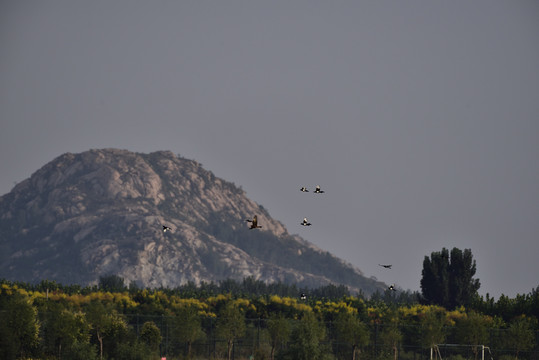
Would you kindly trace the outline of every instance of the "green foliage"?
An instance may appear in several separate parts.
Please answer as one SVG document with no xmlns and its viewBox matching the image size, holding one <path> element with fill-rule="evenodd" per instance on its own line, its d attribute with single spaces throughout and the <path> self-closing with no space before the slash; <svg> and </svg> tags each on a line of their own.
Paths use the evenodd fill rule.
<svg viewBox="0 0 539 360">
<path fill-rule="evenodd" d="M 317 298 L 332 299 L 339 299 L 345 297 L 350 297 L 350 292 L 347 286 L 341 285 L 328 284 L 328 285 L 317 288 L 310 291 L 310 296 L 313 296 Z"/>
<path fill-rule="evenodd" d="M 118 358 L 123 351 L 121 346 L 132 341 L 126 322 L 122 315 L 118 314 L 115 310 L 105 315 L 105 322 L 103 330 L 103 347 L 107 358 Z"/>
<path fill-rule="evenodd" d="M 399 317 L 398 312 L 390 308 L 383 316 L 384 321 L 384 325 L 379 335 L 379 341 L 383 346 L 383 353 L 385 357 L 389 356 L 384 354 L 392 353 L 395 360 L 397 360 L 398 356 L 399 345 L 403 337 L 399 327 Z"/>
<path fill-rule="evenodd" d="M 474 345 L 485 344 L 488 340 L 489 331 L 488 333 L 489 319 L 473 311 L 471 311 L 457 322 L 456 335 L 458 343 L 463 344 Z M 474 347 L 473 350 L 476 360 L 478 355 L 478 348 Z"/>
<path fill-rule="evenodd" d="M 356 358 L 356 352 L 360 352 L 369 342 L 369 333 L 365 324 L 359 319 L 355 313 L 347 311 L 341 311 L 337 316 L 335 323 L 335 327 L 337 335 L 337 339 L 342 342 L 348 343 L 351 347 L 353 360 Z"/>
<path fill-rule="evenodd" d="M 457 248 L 452 248 L 451 253 L 450 264 L 449 269 L 450 273 L 449 278 L 449 302 L 445 308 L 451 309 L 460 306 L 469 306 L 477 295 L 477 292 L 480 287 L 480 280 L 472 278 L 476 272 L 476 264 L 470 249 L 466 249 L 463 251 Z"/>
<path fill-rule="evenodd" d="M 285 318 L 282 314 L 272 314 L 267 323 L 267 326 L 271 344 L 271 350 L 270 359 L 273 360 L 276 349 L 280 347 L 285 344 L 288 340 L 291 332 L 291 328 L 289 320 Z"/>
<path fill-rule="evenodd" d="M 244 314 L 236 303 L 229 301 L 226 305 L 219 313 L 219 315 L 216 326 L 216 332 L 218 336 L 226 340 L 227 344 L 227 358 L 230 360 L 232 355 L 232 348 L 234 345 L 234 341 L 239 338 L 244 334 L 246 328 Z"/>
<path fill-rule="evenodd" d="M 115 357 L 118 353 L 119 345 L 128 340 L 128 331 L 127 324 L 122 316 L 109 304 L 103 304 L 102 302 L 95 300 L 88 305 L 86 311 L 86 316 L 92 328 L 93 333 L 99 344 L 99 350 L 100 358 L 102 358 L 105 354 L 111 357 Z"/>
<path fill-rule="evenodd" d="M 121 292 L 127 290 L 124 283 L 124 279 L 123 278 L 116 275 L 110 275 L 106 276 L 100 276 L 99 279 L 99 289 L 103 291 L 110 292 Z"/>
<path fill-rule="evenodd" d="M 189 359 L 191 355 L 191 351 L 193 343 L 204 336 L 204 333 L 202 329 L 202 320 L 197 308 L 192 305 L 187 305 L 176 310 L 176 314 L 172 319 L 172 324 L 171 331 L 173 339 L 177 340 L 180 344 L 187 343 L 186 355 Z"/>
<path fill-rule="evenodd" d="M 23 358 L 30 355 L 35 352 L 39 339 L 39 326 L 37 318 L 37 311 L 30 303 L 28 297 L 17 293 L 10 295 L 4 293 L 0 293 L 0 313 L 1 317 L 0 326 L 0 358 L 7 359 Z"/>
<path fill-rule="evenodd" d="M 123 342 L 118 344 L 117 349 L 114 355 L 111 359 L 120 360 L 139 360 L 158 359 L 157 355 L 152 357 L 150 349 L 143 342 L 139 341 L 135 341 L 131 342 Z"/>
<path fill-rule="evenodd" d="M 428 304 L 437 304 L 443 306 L 448 309 L 453 309 L 459 306 L 467 306 L 473 303 L 477 296 L 477 291 L 480 286 L 479 280 L 473 278 L 476 271 L 476 265 L 470 249 L 462 251 L 456 248 L 452 248 L 450 256 L 448 249 L 443 248 L 441 252 L 433 252 L 430 258 L 425 256 L 423 263 L 422 276 L 420 283 L 424 301 Z"/>
<path fill-rule="evenodd" d="M 149 321 L 144 323 L 141 329 L 140 334 L 140 340 L 145 344 L 146 344 L 151 351 L 156 352 L 159 350 L 159 346 L 162 340 L 161 331 L 153 321 Z"/>
<path fill-rule="evenodd" d="M 523 315 L 539 318 L 539 286 L 527 294 L 517 294 L 515 298 L 510 298 L 507 296 L 502 294 L 497 301 L 496 301 L 487 294 L 485 299 L 481 298 L 476 299 L 473 305 L 473 309 L 485 314 L 502 318 L 504 321 L 509 322 L 516 317 Z"/>
<path fill-rule="evenodd" d="M 304 360 L 313 360 L 322 359 L 324 356 L 324 349 L 321 343 L 324 339 L 326 335 L 325 327 L 323 326 L 312 312 L 306 312 L 301 319 L 292 333 L 292 343 L 288 355 L 291 359 Z"/>
<path fill-rule="evenodd" d="M 72 360 L 94 360 L 98 359 L 98 353 L 97 348 L 95 345 L 88 342 L 84 342 L 74 341 L 71 346 L 67 349 L 64 354 L 64 358 Z"/>
<path fill-rule="evenodd" d="M 509 327 L 506 335 L 504 339 L 504 343 L 509 349 L 513 349 L 515 352 L 515 359 L 518 359 L 519 354 L 521 351 L 525 351 L 533 349 L 535 345 L 535 338 L 533 330 L 533 322 L 530 318 L 522 317 L 514 318 Z"/>
<path fill-rule="evenodd" d="M 445 310 L 438 308 L 429 308 L 425 313 L 421 320 L 420 324 L 421 344 L 423 347 L 430 348 L 437 344 L 444 343 L 446 335 L 445 332 L 446 317 Z"/>
<path fill-rule="evenodd" d="M 158 356 L 158 352 L 172 358 L 225 357 L 245 358 L 256 353 L 257 358 L 298 359 L 331 357 L 331 351 L 340 359 L 365 358 L 371 355 L 375 357 L 411 359 L 410 347 L 428 348 L 435 343 L 485 344 L 495 351 L 512 352 L 512 356 L 528 358 L 531 351 L 538 351 L 534 347 L 539 328 L 533 307 L 537 291 L 511 299 L 503 296 L 498 300 L 477 298 L 472 309 L 459 308 L 449 312 L 441 306 L 403 303 L 346 296 L 333 300 L 318 295 L 334 293 L 338 287 L 326 287 L 327 291 L 309 291 L 307 300 L 298 299 L 298 288 L 286 287 L 295 291 L 294 296 L 252 295 L 270 287 L 251 278 L 241 283 L 231 281 L 198 285 L 190 284 L 174 289 L 138 289 L 128 292 L 104 292 L 96 287 L 85 289 L 48 282 L 35 285 L 0 281 L 0 359 L 27 357 L 49 359 L 97 359 L 102 355 L 104 359 L 148 359 Z M 496 314 L 500 311 L 523 314 L 507 320 Z M 226 294 L 218 294 L 221 289 L 231 290 Z M 480 312 L 481 307 L 487 309 L 489 313 Z"/>
<path fill-rule="evenodd" d="M 391 290 L 387 289 L 385 291 L 381 292 L 378 290 L 372 294 L 368 300 L 368 303 L 373 305 L 383 303 L 387 305 L 401 305 L 399 306 L 408 305 L 413 305 L 418 303 L 421 296 L 418 292 L 405 291 L 401 291 L 395 292 Z"/>
<path fill-rule="evenodd" d="M 74 313 L 58 302 L 47 302 L 41 310 L 41 322 L 43 345 L 45 353 L 58 356 L 60 358 L 76 344 L 78 346 L 89 343 L 90 335 L 89 336 L 90 327 L 85 318 L 81 313 Z"/>
<path fill-rule="evenodd" d="M 92 301 L 88 306 L 86 310 L 86 317 L 92 328 L 93 332 L 97 339 L 99 343 L 99 352 L 100 358 L 103 358 L 103 333 L 106 326 L 106 313 L 107 311 L 102 303 L 98 301 Z"/>
</svg>

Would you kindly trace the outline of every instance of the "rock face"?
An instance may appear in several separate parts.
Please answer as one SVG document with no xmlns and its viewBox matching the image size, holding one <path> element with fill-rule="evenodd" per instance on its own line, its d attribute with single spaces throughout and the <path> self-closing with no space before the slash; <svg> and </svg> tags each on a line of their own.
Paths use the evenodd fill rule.
<svg viewBox="0 0 539 360">
<path fill-rule="evenodd" d="M 76 154 L 66 153 L 47 164 L 0 199 L 0 278 L 19 281 L 36 282 L 46 279 L 68 284 L 96 284 L 100 276 L 113 274 L 123 277 L 127 283 L 135 282 L 141 287 L 174 287 L 190 281 L 197 283 L 233 279 L 240 280 L 249 276 L 267 282 L 296 283 L 301 286 L 316 287 L 330 283 L 347 285 L 352 292 L 361 290 L 366 294 L 385 289 L 385 284 L 364 277 L 359 270 L 297 236 L 290 235 L 281 223 L 271 218 L 263 207 L 248 199 L 240 188 L 215 176 L 194 161 L 185 159 L 166 151 L 143 154 L 114 149 L 102 149 Z M 256 214 L 263 229 L 249 230 L 245 220 Z M 168 225 L 172 230 L 163 233 L 161 225 Z"/>
</svg>

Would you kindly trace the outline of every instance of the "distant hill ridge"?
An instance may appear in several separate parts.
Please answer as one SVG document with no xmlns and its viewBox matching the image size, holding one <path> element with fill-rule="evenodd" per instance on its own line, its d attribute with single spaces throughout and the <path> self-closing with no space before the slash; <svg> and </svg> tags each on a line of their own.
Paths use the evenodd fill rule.
<svg viewBox="0 0 539 360">
<path fill-rule="evenodd" d="M 37 282 L 46 279 L 68 284 L 95 285 L 100 276 L 113 274 L 144 287 L 175 287 L 191 281 L 195 283 L 217 281 L 228 279 L 241 280 L 248 277 L 266 282 L 294 283 L 300 286 L 315 287 L 331 284 L 346 285 L 353 293 L 362 290 L 366 295 L 387 288 L 383 283 L 364 277 L 360 270 L 295 235 L 290 235 L 280 222 L 271 218 L 265 209 L 248 198 L 240 188 L 215 176 L 195 161 L 186 159 L 165 150 L 146 154 L 114 149 L 98 149 L 76 154 L 66 153 L 48 163 L 0 199 L 0 278 L 16 281 Z M 245 220 L 256 214 L 263 229 L 249 230 Z M 161 225 L 168 225 L 172 230 L 163 233 Z"/>
</svg>

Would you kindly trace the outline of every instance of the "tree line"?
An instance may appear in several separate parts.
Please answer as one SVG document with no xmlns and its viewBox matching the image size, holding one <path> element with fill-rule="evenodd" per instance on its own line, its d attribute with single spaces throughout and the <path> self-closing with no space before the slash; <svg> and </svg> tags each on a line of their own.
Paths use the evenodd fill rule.
<svg viewBox="0 0 539 360">
<path fill-rule="evenodd" d="M 448 279 L 441 282 L 456 289 L 459 282 L 449 279 L 456 274 L 474 284 L 474 263 L 470 253 L 444 250 L 425 258 L 421 293 L 383 291 L 367 297 L 362 294 L 351 295 L 346 287 L 330 285 L 315 289 L 304 289 L 285 284 L 266 284 L 249 277 L 240 282 L 228 280 L 217 283 L 188 284 L 172 289 L 141 289 L 133 283 L 126 286 L 123 279 L 114 275 L 101 277 L 97 286 L 64 285 L 45 280 L 38 284 L 0 281 L 0 359 L 160 359 L 163 355 L 169 359 L 248 358 L 253 355 L 255 359 L 416 359 L 429 358 L 430 348 L 437 344 L 448 343 L 489 346 L 498 358 L 538 358 L 539 332 L 539 286 L 528 294 L 509 298 L 503 295 L 496 301 L 489 296 L 481 297 L 471 288 L 467 296 L 464 290 L 453 290 L 438 298 L 429 295 L 425 273 L 431 270 L 433 279 Z M 466 276 L 454 268 L 461 263 L 470 271 Z M 477 349 L 471 346 L 472 357 L 478 356 Z M 473 261 L 460 261 L 461 255 Z M 432 281 L 433 286 L 438 286 L 440 281 Z"/>
</svg>

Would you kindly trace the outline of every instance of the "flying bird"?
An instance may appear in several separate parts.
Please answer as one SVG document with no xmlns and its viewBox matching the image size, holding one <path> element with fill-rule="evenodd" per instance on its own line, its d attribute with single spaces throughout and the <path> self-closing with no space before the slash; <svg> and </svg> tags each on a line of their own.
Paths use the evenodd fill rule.
<svg viewBox="0 0 539 360">
<path fill-rule="evenodd" d="M 247 219 L 246 221 L 250 223 L 252 223 L 251 224 L 249 228 L 250 229 L 262 228 L 262 226 L 259 226 L 257 221 L 257 217 L 258 216 L 254 215 L 253 219 Z"/>
<path fill-rule="evenodd" d="M 305 293 L 301 293 L 300 295 L 300 299 L 302 300 L 306 300 L 307 297 Z"/>
<path fill-rule="evenodd" d="M 324 191 L 320 189 L 320 187 L 321 186 L 317 185 L 315 190 L 314 193 L 324 193 Z"/>
<path fill-rule="evenodd" d="M 163 232 L 171 231 L 172 229 L 170 227 L 163 225 L 162 228 Z"/>
<path fill-rule="evenodd" d="M 389 269 L 393 268 L 392 267 L 392 265 L 390 264 L 378 264 L 379 266 Z"/>
<path fill-rule="evenodd" d="M 304 218 L 302 222 L 300 224 L 303 226 L 309 226 L 312 224 L 308 222 L 307 218 Z"/>
<path fill-rule="evenodd" d="M 302 187 L 301 186 L 300 191 L 305 192 L 309 192 L 309 191 L 306 187 Z"/>
<path fill-rule="evenodd" d="M 396 291 L 395 285 L 393 284 L 389 286 L 388 290 Z"/>
</svg>

